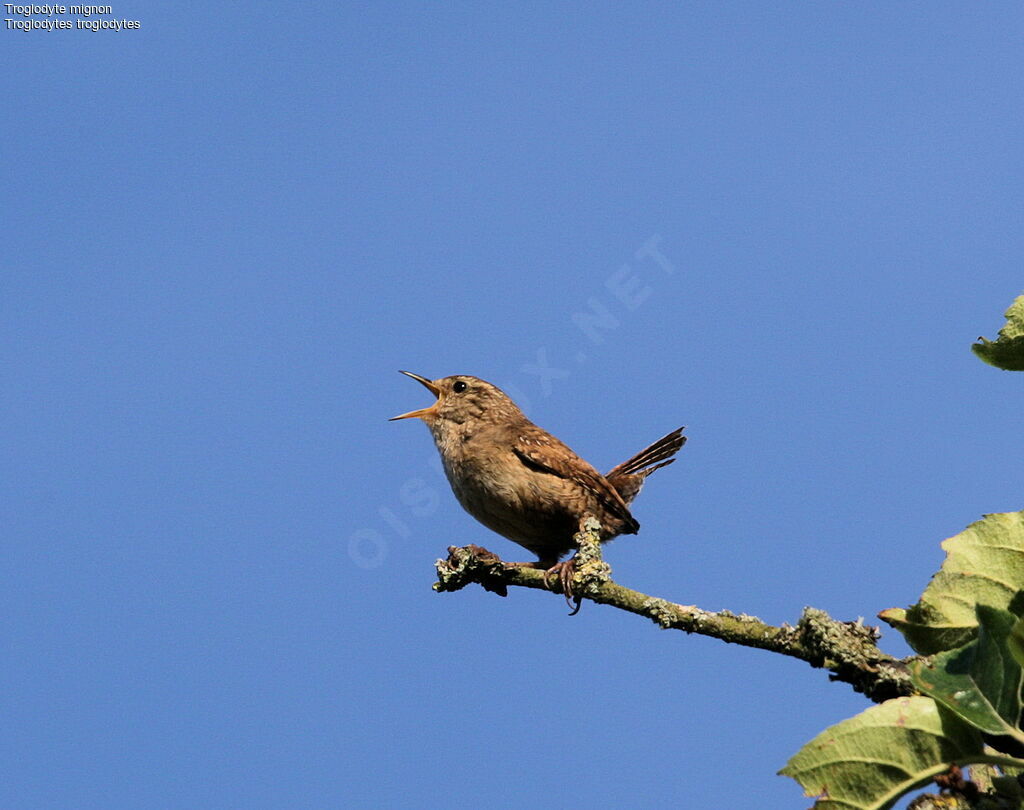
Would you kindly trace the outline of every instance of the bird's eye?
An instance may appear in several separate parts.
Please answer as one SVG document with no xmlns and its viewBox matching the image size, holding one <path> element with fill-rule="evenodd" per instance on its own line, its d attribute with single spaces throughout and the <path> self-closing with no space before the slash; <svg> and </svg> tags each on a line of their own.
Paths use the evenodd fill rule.
<svg viewBox="0 0 1024 810">
<path fill-rule="evenodd" d="M 459 380 L 453 383 L 452 390 L 456 393 L 461 393 L 465 391 L 468 386 L 463 380 Z"/>
</svg>

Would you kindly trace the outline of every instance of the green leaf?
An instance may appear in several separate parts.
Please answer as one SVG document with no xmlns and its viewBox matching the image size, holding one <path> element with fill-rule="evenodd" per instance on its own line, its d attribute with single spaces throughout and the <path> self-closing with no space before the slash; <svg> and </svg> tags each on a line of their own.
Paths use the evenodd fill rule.
<svg viewBox="0 0 1024 810">
<path fill-rule="evenodd" d="M 1024 619 L 1020 619 L 1014 624 L 1007 642 L 1011 654 L 1020 666 L 1024 669 Z"/>
<path fill-rule="evenodd" d="M 1024 734 L 1018 728 L 1021 712 L 1021 684 L 1024 671 L 1009 650 L 1008 640 L 1018 620 L 1010 611 L 978 605 L 977 614 L 979 628 L 977 638 L 959 649 L 938 654 L 931 661 L 917 660 L 911 664 L 911 673 L 915 686 L 921 691 L 937 700 L 973 726 L 989 734 L 1011 736 L 1024 744 Z"/>
<path fill-rule="evenodd" d="M 917 604 L 905 610 L 893 608 L 880 613 L 878 617 L 901 632 L 916 653 L 928 655 L 961 647 L 975 636 L 977 625 L 975 605 L 982 604 L 1021 613 L 1018 594 L 1024 589 L 1024 511 L 987 515 L 957 535 L 941 543 L 947 555 L 940 570 L 928 585 Z"/>
<path fill-rule="evenodd" d="M 979 343 L 972 344 L 972 349 L 976 355 L 989 364 L 1005 370 L 1024 371 L 1024 295 L 1017 297 L 1005 313 L 1006 323 L 999 332 L 998 339 L 994 342 L 982 337 Z"/>
<path fill-rule="evenodd" d="M 979 732 L 928 697 L 913 696 L 889 700 L 827 729 L 802 748 L 779 773 L 800 782 L 807 795 L 816 797 L 815 810 L 884 810 L 891 807 L 903 794 L 925 785 L 955 762 L 962 764 L 987 760 Z"/>
<path fill-rule="evenodd" d="M 1024 792 L 1019 781 L 1015 775 L 1001 775 L 993 778 L 992 783 L 993 787 L 998 795 L 1012 801 L 1020 802 L 1024 797 Z"/>
</svg>

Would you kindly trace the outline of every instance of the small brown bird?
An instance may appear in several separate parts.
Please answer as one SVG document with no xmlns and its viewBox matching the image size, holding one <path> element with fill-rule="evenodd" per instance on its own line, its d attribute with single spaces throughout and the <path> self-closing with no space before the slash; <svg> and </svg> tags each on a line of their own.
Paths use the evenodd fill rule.
<svg viewBox="0 0 1024 810">
<path fill-rule="evenodd" d="M 681 427 L 603 475 L 561 441 L 529 421 L 511 399 L 497 387 L 474 376 L 458 375 L 432 380 L 402 370 L 438 397 L 432 406 L 393 417 L 391 421 L 414 417 L 422 419 L 431 431 L 453 491 L 463 508 L 488 528 L 537 554 L 538 562 L 509 564 L 543 569 L 560 577 L 567 600 L 572 598 L 573 560 L 558 562 L 574 545 L 573 537 L 587 516 L 595 517 L 601 525 L 600 539 L 602 543 L 622 534 L 636 534 L 640 527 L 628 508 L 651 472 L 674 462 L 673 457 L 686 441 Z"/>
</svg>

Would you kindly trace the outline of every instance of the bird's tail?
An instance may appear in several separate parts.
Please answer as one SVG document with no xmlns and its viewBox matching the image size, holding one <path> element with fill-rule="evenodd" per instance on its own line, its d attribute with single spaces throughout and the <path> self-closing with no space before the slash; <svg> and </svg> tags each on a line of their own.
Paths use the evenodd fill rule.
<svg viewBox="0 0 1024 810">
<path fill-rule="evenodd" d="M 643 474 L 645 477 L 654 471 L 675 461 L 673 457 L 686 441 L 686 437 L 682 435 L 683 428 L 679 428 L 660 439 L 631 458 L 617 466 L 607 473 L 605 477 L 609 479 L 625 475 Z"/>
<path fill-rule="evenodd" d="M 612 486 L 616 489 L 627 504 L 631 503 L 639 493 L 647 477 L 656 470 L 673 463 L 675 454 L 685 443 L 686 437 L 682 435 L 683 428 L 679 428 L 643 450 L 628 460 L 609 471 L 605 477 Z"/>
</svg>

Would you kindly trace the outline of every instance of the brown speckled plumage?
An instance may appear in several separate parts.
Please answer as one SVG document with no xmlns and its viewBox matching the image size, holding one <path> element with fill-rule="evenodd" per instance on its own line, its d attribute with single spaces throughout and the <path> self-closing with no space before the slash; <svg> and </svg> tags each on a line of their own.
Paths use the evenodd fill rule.
<svg viewBox="0 0 1024 810">
<path fill-rule="evenodd" d="M 538 567 L 552 566 L 574 546 L 573 536 L 586 516 L 592 516 L 600 522 L 602 543 L 622 534 L 635 534 L 640 527 L 628 508 L 652 471 L 668 465 L 686 440 L 680 428 L 603 475 L 561 441 L 529 421 L 512 400 L 497 387 L 473 376 L 457 375 L 431 381 L 404 371 L 438 396 L 433 406 L 394 418 L 419 417 L 429 426 L 449 481 L 460 504 L 483 525 L 538 555 Z"/>
</svg>

